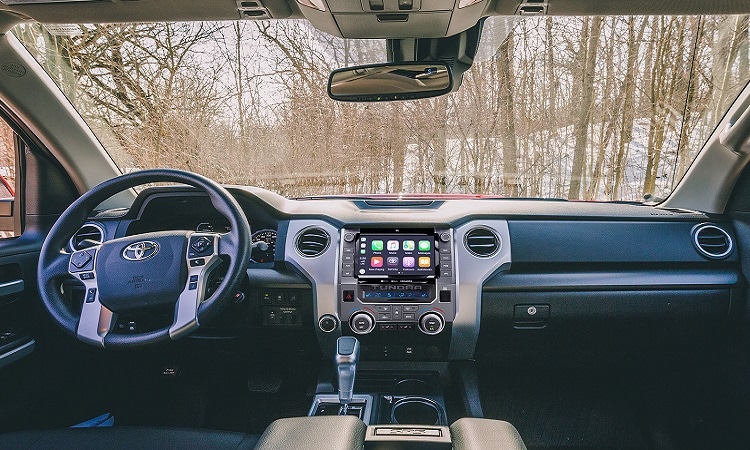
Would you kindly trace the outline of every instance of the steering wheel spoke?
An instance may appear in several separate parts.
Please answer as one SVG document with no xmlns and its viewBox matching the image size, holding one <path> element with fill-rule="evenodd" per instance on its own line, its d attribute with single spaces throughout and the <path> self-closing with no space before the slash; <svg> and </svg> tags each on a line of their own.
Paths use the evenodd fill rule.
<svg viewBox="0 0 750 450">
<path fill-rule="evenodd" d="M 219 254 L 219 244 L 224 242 L 224 235 L 213 233 L 191 233 L 188 238 L 187 260 L 188 276 L 186 284 L 176 304 L 174 320 L 169 330 L 170 338 L 176 339 L 190 332 L 198 325 L 198 313 L 200 305 L 206 298 L 208 278 L 211 272 L 221 261 Z"/>
<path fill-rule="evenodd" d="M 219 241 L 218 246 L 218 254 L 224 256 L 229 256 L 236 255 L 238 250 L 238 246 L 237 237 L 230 233 L 226 233 L 224 234 L 218 234 L 217 236 Z"/>
<path fill-rule="evenodd" d="M 118 315 L 101 304 L 99 300 L 99 292 L 95 278 L 84 282 L 86 290 L 80 318 L 76 332 L 79 339 L 84 342 L 100 347 L 104 347 L 104 340 L 107 335 L 114 327 Z"/>
</svg>

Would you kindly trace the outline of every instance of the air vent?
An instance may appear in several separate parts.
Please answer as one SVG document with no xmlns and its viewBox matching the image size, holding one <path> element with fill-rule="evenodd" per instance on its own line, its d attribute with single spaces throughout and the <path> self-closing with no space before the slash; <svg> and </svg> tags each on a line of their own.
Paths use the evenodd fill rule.
<svg viewBox="0 0 750 450">
<path fill-rule="evenodd" d="M 325 230 L 316 227 L 312 227 L 304 230 L 298 234 L 295 244 L 298 251 L 303 256 L 312 258 L 321 255 L 328 248 L 330 241 L 330 236 Z"/>
<path fill-rule="evenodd" d="M 85 249 L 103 243 L 104 235 L 103 229 L 99 225 L 91 223 L 87 223 L 82 226 L 72 237 L 69 242 L 71 249 L 76 251 Z"/>
<path fill-rule="evenodd" d="M 724 229 L 712 224 L 702 224 L 695 227 L 693 233 L 693 241 L 699 253 L 711 259 L 723 259 L 729 256 L 733 249 L 733 242 L 731 237 Z"/>
<path fill-rule="evenodd" d="M 493 231 L 487 228 L 477 227 L 479 228 L 474 228 L 467 232 L 464 239 L 464 244 L 469 252 L 478 257 L 489 257 L 497 253 L 500 248 L 500 239 Z"/>
</svg>

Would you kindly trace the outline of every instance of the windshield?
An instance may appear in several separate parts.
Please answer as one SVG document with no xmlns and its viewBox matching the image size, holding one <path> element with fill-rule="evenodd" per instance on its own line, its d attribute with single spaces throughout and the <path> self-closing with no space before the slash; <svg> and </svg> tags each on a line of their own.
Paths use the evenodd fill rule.
<svg viewBox="0 0 750 450">
<path fill-rule="evenodd" d="M 43 26 L 39 24 L 21 24 L 13 31 L 65 93 L 124 172 L 150 167 L 173 167 L 198 172 L 223 183 L 260 186 L 290 197 L 344 194 L 415 193 L 482 194 L 509 197 L 556 198 L 604 201 L 654 201 L 667 197 L 749 77 L 748 16 L 662 17 L 493 17 L 486 21 L 477 57 L 456 93 L 419 101 L 374 103 L 337 103 L 326 96 L 327 75 L 337 67 L 386 61 L 384 40 L 344 40 L 320 33 L 303 20 Z"/>
</svg>

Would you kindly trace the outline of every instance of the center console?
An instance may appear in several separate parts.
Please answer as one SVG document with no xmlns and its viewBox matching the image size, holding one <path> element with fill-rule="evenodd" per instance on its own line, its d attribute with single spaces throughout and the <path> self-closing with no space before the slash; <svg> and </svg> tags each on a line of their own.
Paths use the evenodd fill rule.
<svg viewBox="0 0 750 450">
<path fill-rule="evenodd" d="M 406 343 L 403 356 L 408 356 L 409 336 L 436 336 L 442 333 L 448 334 L 456 313 L 456 278 L 454 269 L 453 236 L 451 228 L 409 229 L 372 229 L 344 228 L 340 245 L 341 264 L 338 283 L 338 314 L 341 319 L 343 332 L 362 336 L 371 334 L 383 337 L 383 342 L 388 343 L 387 337 L 399 336 L 398 342 Z M 377 347 L 369 357 L 388 357 L 388 346 L 384 348 Z M 412 357 L 418 350 L 411 347 Z M 442 353 L 448 349 L 438 348 L 438 353 Z"/>
</svg>

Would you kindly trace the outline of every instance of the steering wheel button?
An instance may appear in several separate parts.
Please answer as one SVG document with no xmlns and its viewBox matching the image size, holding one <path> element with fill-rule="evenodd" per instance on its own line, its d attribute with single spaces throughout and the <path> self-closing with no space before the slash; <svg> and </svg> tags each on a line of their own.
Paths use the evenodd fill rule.
<svg viewBox="0 0 750 450">
<path fill-rule="evenodd" d="M 199 277 L 198 275 L 191 275 L 189 279 L 190 282 L 197 282 Z"/>
<path fill-rule="evenodd" d="M 190 266 L 192 267 L 196 267 L 205 265 L 205 260 L 202 258 L 197 258 L 199 259 L 194 259 L 190 260 Z"/>
<path fill-rule="evenodd" d="M 91 261 L 92 257 L 90 253 L 86 251 L 82 251 L 80 252 L 76 252 L 71 258 L 71 263 L 76 267 L 80 269 L 87 265 L 88 262 Z"/>
<path fill-rule="evenodd" d="M 198 285 L 197 282 L 191 282 L 190 281 L 188 290 L 196 290 Z"/>
<path fill-rule="evenodd" d="M 89 288 L 87 292 L 85 300 L 86 303 L 93 303 L 95 299 L 97 290 L 96 288 Z"/>
<path fill-rule="evenodd" d="M 80 279 L 83 280 L 89 280 L 94 278 L 94 274 L 91 272 L 88 272 L 80 274 Z"/>
<path fill-rule="evenodd" d="M 191 246 L 196 252 L 201 253 L 207 252 L 212 246 L 211 240 L 206 237 L 202 236 L 193 240 Z"/>
</svg>

